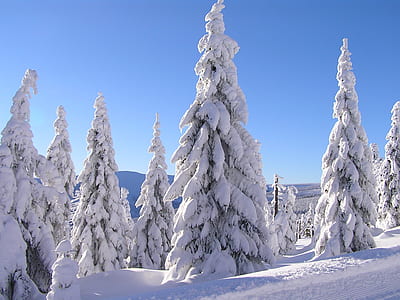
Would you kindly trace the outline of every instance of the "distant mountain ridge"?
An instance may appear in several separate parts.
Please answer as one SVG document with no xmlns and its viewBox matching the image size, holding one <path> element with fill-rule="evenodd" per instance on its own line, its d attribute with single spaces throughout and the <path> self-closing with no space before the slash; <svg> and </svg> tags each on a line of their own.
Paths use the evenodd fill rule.
<svg viewBox="0 0 400 300">
<path fill-rule="evenodd" d="M 131 171 L 118 171 L 116 174 L 119 180 L 120 187 L 123 187 L 129 190 L 128 200 L 130 204 L 132 217 L 135 218 L 139 217 L 140 208 L 135 208 L 135 203 L 140 194 L 141 186 L 145 179 L 145 175 L 137 172 Z M 283 186 L 295 186 L 298 191 L 295 207 L 295 212 L 300 213 L 307 211 L 310 203 L 315 204 L 321 194 L 320 189 L 320 183 L 311 183 L 309 184 L 288 184 Z M 270 200 L 272 199 L 272 189 L 271 185 L 267 185 L 267 199 Z M 178 199 L 173 202 L 174 207 L 177 208 L 182 199 Z M 170 183 L 172 183 L 174 176 L 172 175 L 168 175 Z"/>
<path fill-rule="evenodd" d="M 145 179 L 145 175 L 137 172 L 131 171 L 117 171 L 116 174 L 119 180 L 119 185 L 129 190 L 128 200 L 130 205 L 132 218 L 136 218 L 139 217 L 140 207 L 136 209 L 135 203 L 140 194 L 141 186 Z M 169 182 L 172 183 L 174 176 L 168 175 Z M 176 206 L 175 200 L 173 205 Z"/>
</svg>

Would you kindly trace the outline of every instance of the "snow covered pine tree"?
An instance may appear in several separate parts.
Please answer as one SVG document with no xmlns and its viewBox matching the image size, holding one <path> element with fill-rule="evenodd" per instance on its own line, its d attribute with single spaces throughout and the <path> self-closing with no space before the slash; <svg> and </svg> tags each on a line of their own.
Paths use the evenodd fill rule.
<svg viewBox="0 0 400 300">
<path fill-rule="evenodd" d="M 324 257 L 335 256 L 343 253 L 347 253 L 375 247 L 369 226 L 374 225 L 376 220 L 376 209 L 374 204 L 376 200 L 375 179 L 372 173 L 372 157 L 366 134 L 361 124 L 361 119 L 358 107 L 358 98 L 355 88 L 355 77 L 353 73 L 347 39 L 343 39 L 343 44 L 338 62 L 338 70 L 337 77 L 339 88 L 335 98 L 334 111 L 333 116 L 338 119 L 330 133 L 329 144 L 322 160 L 321 196 L 318 201 L 315 214 L 316 242 L 315 251 L 317 256 Z"/>
<path fill-rule="evenodd" d="M 292 252 L 295 248 L 295 244 L 297 241 L 296 229 L 297 219 L 296 215 L 293 210 L 294 205 L 297 191 L 296 187 L 292 186 L 288 186 L 285 190 L 283 197 L 279 202 L 280 203 L 278 212 L 274 219 L 275 230 L 276 230 L 279 247 L 279 254 L 288 254 Z"/>
<path fill-rule="evenodd" d="M 154 136 L 148 151 L 154 153 L 149 165 L 145 180 L 142 185 L 140 195 L 136 202 L 136 207 L 142 206 L 140 210 L 140 215 L 134 226 L 134 237 L 130 263 L 132 267 L 141 267 L 151 269 L 164 269 L 166 257 L 171 249 L 171 242 L 174 211 L 171 202 L 164 202 L 163 198 L 169 186 L 168 177 L 166 172 L 167 166 L 165 159 L 165 149 L 160 138 L 160 125 L 157 113 L 155 122 L 153 127 L 154 131 Z"/>
<path fill-rule="evenodd" d="M 176 173 L 175 180 L 166 193 L 165 200 L 172 200 L 182 196 L 182 202 L 175 217 L 172 243 L 173 247 L 167 258 L 166 267 L 169 271 L 165 281 L 175 281 L 198 278 L 223 277 L 252 272 L 264 268 L 264 263 L 271 263 L 274 258 L 269 245 L 269 233 L 266 223 L 266 191 L 265 180 L 261 173 L 261 161 L 259 151 L 259 145 L 242 126 L 247 121 L 248 113 L 245 97 L 238 84 L 236 67 L 232 60 L 239 48 L 236 42 L 224 34 L 225 27 L 221 11 L 224 7 L 223 1 L 219 0 L 205 17 L 207 34 L 200 39 L 198 46 L 199 51 L 203 53 L 195 68 L 196 73 L 199 77 L 196 88 L 197 92 L 194 102 L 182 117 L 180 124 L 181 128 L 188 126 L 187 130 L 180 139 L 180 145 L 173 155 L 172 162 L 176 163 Z"/>
<path fill-rule="evenodd" d="M 50 145 L 47 150 L 47 159 L 53 163 L 62 178 L 62 182 L 66 191 L 71 199 L 73 198 L 74 190 L 76 182 L 76 176 L 73 162 L 71 156 L 72 148 L 69 139 L 69 134 L 67 129 L 68 125 L 66 118 L 66 114 L 65 110 L 63 106 L 59 106 L 57 109 L 57 118 L 54 123 L 55 135 Z"/>
<path fill-rule="evenodd" d="M 12 167 L 16 181 L 16 190 L 11 213 L 19 223 L 26 246 L 26 255 L 28 274 L 42 292 L 47 292 L 51 282 L 51 266 L 55 259 L 54 250 L 55 246 L 53 234 L 58 236 L 55 230 L 65 231 L 63 219 L 60 225 L 57 216 L 60 198 L 58 192 L 50 186 L 45 186 L 41 183 L 51 180 L 47 173 L 51 173 L 50 166 L 42 163 L 47 160 L 38 153 L 32 142 L 33 135 L 31 131 L 29 122 L 30 112 L 29 106 L 30 90 L 37 92 L 36 85 L 37 75 L 36 71 L 28 69 L 25 74 L 20 87 L 13 98 L 13 104 L 10 111 L 12 115 L 2 133 L 1 143 L 9 148 L 13 160 Z M 40 178 L 40 182 L 35 177 Z M 54 224 L 49 223 L 54 220 Z"/>
<path fill-rule="evenodd" d="M 387 229 L 392 228 L 400 225 L 400 101 L 395 103 L 392 109 L 391 127 L 386 137 L 387 142 L 385 146 L 385 157 L 381 164 L 378 180 L 379 206 L 378 204 L 378 226 Z"/>
<path fill-rule="evenodd" d="M 125 260 L 127 256 L 127 244 L 124 235 L 125 231 L 122 227 L 120 221 L 124 214 L 124 209 L 120 199 L 120 191 L 118 179 L 116 175 L 117 167 L 114 157 L 114 152 L 109 121 L 103 95 L 99 93 L 94 105 L 95 111 L 92 126 L 87 135 L 88 148 L 89 155 L 85 160 L 83 169 L 79 176 L 80 188 L 80 201 L 73 217 L 73 225 L 71 242 L 79 265 L 79 277 L 83 277 L 94 273 L 119 269 L 125 267 Z"/>
</svg>

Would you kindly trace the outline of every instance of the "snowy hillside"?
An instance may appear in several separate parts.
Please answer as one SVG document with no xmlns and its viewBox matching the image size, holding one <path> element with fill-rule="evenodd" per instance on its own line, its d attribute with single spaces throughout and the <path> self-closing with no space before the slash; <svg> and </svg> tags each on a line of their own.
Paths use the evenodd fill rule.
<svg viewBox="0 0 400 300">
<path fill-rule="evenodd" d="M 135 207 L 135 203 L 140 193 L 140 189 L 143 182 L 145 178 L 145 174 L 140 173 L 131 171 L 120 171 L 116 173 L 119 180 L 120 186 L 128 189 L 129 191 L 128 199 L 131 207 L 131 211 L 132 217 L 137 218 L 139 215 L 139 209 Z M 311 201 L 315 205 L 320 195 L 320 187 L 319 183 L 311 183 L 309 184 L 292 184 L 297 188 L 298 192 L 295 204 L 295 213 L 303 213 L 307 211 Z M 267 197 L 270 201 L 272 198 L 272 190 L 271 185 L 267 185 Z M 178 200 L 174 201 L 175 209 L 179 205 L 180 201 Z M 173 180 L 173 176 L 169 174 L 169 181 L 172 182 Z"/>
<path fill-rule="evenodd" d="M 319 183 L 308 183 L 306 184 L 283 184 L 283 186 L 295 186 L 298 191 L 296 197 L 295 206 L 295 210 L 294 208 L 295 213 L 305 213 L 308 209 L 311 202 L 314 207 L 316 203 L 321 194 L 320 185 Z M 272 185 L 267 185 L 267 198 L 270 202 L 273 197 L 273 190 Z"/>
<path fill-rule="evenodd" d="M 129 269 L 92 275 L 88 277 L 80 279 L 82 300 L 163 299 L 400 299 L 400 226 L 385 232 L 376 230 L 375 237 L 377 248 L 317 261 L 312 261 L 313 252 L 308 245 L 309 240 L 300 240 L 297 246 L 296 254 L 278 258 L 277 262 L 271 269 L 255 273 L 223 279 L 204 282 L 174 284 L 170 283 L 162 284 L 165 271 L 159 271 L 139 269 Z"/>
</svg>

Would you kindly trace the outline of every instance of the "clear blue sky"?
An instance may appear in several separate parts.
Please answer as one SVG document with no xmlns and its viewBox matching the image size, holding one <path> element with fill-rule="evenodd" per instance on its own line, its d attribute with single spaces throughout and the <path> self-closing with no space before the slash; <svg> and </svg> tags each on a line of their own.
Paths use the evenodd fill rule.
<svg viewBox="0 0 400 300">
<path fill-rule="evenodd" d="M 157 111 L 160 115 L 162 139 L 166 148 L 170 174 L 174 174 L 174 166 L 169 161 L 178 144 L 181 133 L 178 127 L 180 119 L 194 99 L 196 79 L 193 69 L 200 56 L 197 50 L 197 42 L 205 33 L 204 17 L 214 2 L 210 0 L 86 0 L 28 1 L 0 1 L 0 128 L 4 127 L 10 116 L 11 99 L 18 88 L 26 68 L 36 69 L 39 75 L 38 88 L 40 93 L 31 99 L 31 123 L 35 145 L 43 155 L 54 135 L 53 123 L 57 106 L 61 104 L 66 108 L 75 165 L 79 173 L 86 155 L 86 135 L 93 117 L 93 103 L 99 90 L 104 93 L 109 113 L 117 161 L 120 170 L 130 170 L 145 173 L 151 155 L 147 151 L 152 135 L 152 125 Z M 327 146 L 329 133 L 335 121 L 332 117 L 332 107 L 337 90 L 336 69 L 342 37 L 348 38 L 357 85 L 362 122 L 370 142 L 379 143 L 382 156 L 386 133 L 390 126 L 390 110 L 395 101 L 400 100 L 400 0 L 254 0 L 225 0 L 224 16 L 227 34 L 237 41 L 241 49 L 234 60 L 238 68 L 239 83 L 247 98 L 250 119 L 246 126 L 250 133 L 261 142 L 264 171 L 267 181 L 271 183 L 274 172 L 284 177 L 283 183 L 319 182 L 321 174 L 321 158 Z"/>
</svg>

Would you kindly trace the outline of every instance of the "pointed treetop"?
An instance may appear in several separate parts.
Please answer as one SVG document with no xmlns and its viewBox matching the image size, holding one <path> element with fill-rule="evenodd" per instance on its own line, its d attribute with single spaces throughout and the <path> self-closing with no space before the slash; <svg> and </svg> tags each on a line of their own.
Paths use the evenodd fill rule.
<svg viewBox="0 0 400 300">
<path fill-rule="evenodd" d="M 396 112 L 400 111 L 400 101 L 397 101 L 394 105 L 392 109 L 392 113 L 394 114 Z"/>
<path fill-rule="evenodd" d="M 391 119 L 392 123 L 392 127 L 396 127 L 400 126 L 400 101 L 397 101 L 393 106 L 391 112 L 392 114 Z M 392 130 L 398 131 L 396 130 L 398 129 L 391 129 L 387 135 L 386 139 L 389 140 L 391 136 L 395 136 L 397 140 L 398 133 L 396 132 L 392 132 Z"/>
<path fill-rule="evenodd" d="M 98 95 L 95 100 L 94 106 L 97 110 L 103 107 L 104 105 L 104 97 L 102 92 L 98 92 Z M 95 112 L 95 115 L 98 115 L 98 112 Z"/>
<path fill-rule="evenodd" d="M 160 129 L 159 115 L 160 114 L 156 113 L 156 118 L 153 127 L 153 137 L 155 138 L 159 138 L 160 136 L 160 132 L 159 127 Z M 149 150 L 149 152 L 154 152 L 154 150 L 152 146 L 151 146 Z M 161 142 L 157 141 L 156 144 L 158 144 Z"/>
<path fill-rule="evenodd" d="M 225 30 L 225 27 L 223 19 L 223 15 L 221 12 L 225 6 L 223 3 L 223 0 L 218 0 L 212 7 L 211 11 L 205 16 L 205 21 L 209 23 L 206 24 L 206 31 L 211 34 L 212 33 L 218 33 L 223 34 Z"/>
<path fill-rule="evenodd" d="M 57 107 L 57 116 L 60 118 L 64 118 L 66 114 L 64 107 L 61 105 Z"/>
<path fill-rule="evenodd" d="M 160 135 L 159 127 L 160 129 L 159 115 L 160 114 L 156 113 L 156 117 L 153 127 L 153 136 L 155 137 L 159 137 Z"/>
<path fill-rule="evenodd" d="M 99 99 L 99 101 L 104 100 L 104 97 L 102 92 L 99 92 L 97 93 L 98 95 L 96 99 L 97 102 Z"/>
<path fill-rule="evenodd" d="M 348 38 L 343 38 L 342 42 L 343 40 L 343 45 L 341 46 L 345 49 L 348 49 Z"/>
<path fill-rule="evenodd" d="M 11 114 L 16 118 L 20 120 L 29 121 L 30 117 L 29 102 L 28 100 L 31 96 L 30 89 L 33 89 L 34 94 L 37 94 L 37 87 L 36 82 L 38 78 L 37 72 L 35 70 L 27 69 L 21 82 L 21 86 L 13 98 L 13 104 L 10 110 Z"/>
<path fill-rule="evenodd" d="M 22 81 L 22 86 L 25 87 L 25 91 L 28 95 L 29 93 L 29 89 L 32 88 L 35 95 L 37 94 L 37 87 L 36 82 L 38 78 L 37 72 L 36 71 L 31 69 L 27 69 L 24 75 L 24 77 Z"/>
<path fill-rule="evenodd" d="M 350 58 L 351 54 L 351 53 L 348 49 L 348 39 L 344 37 L 343 42 L 341 49 L 341 53 L 342 52 L 338 60 L 338 66 L 337 68 L 338 72 L 337 74 L 338 86 L 347 90 L 354 88 L 355 84 L 355 77 L 352 71 L 352 63 Z"/>
</svg>

